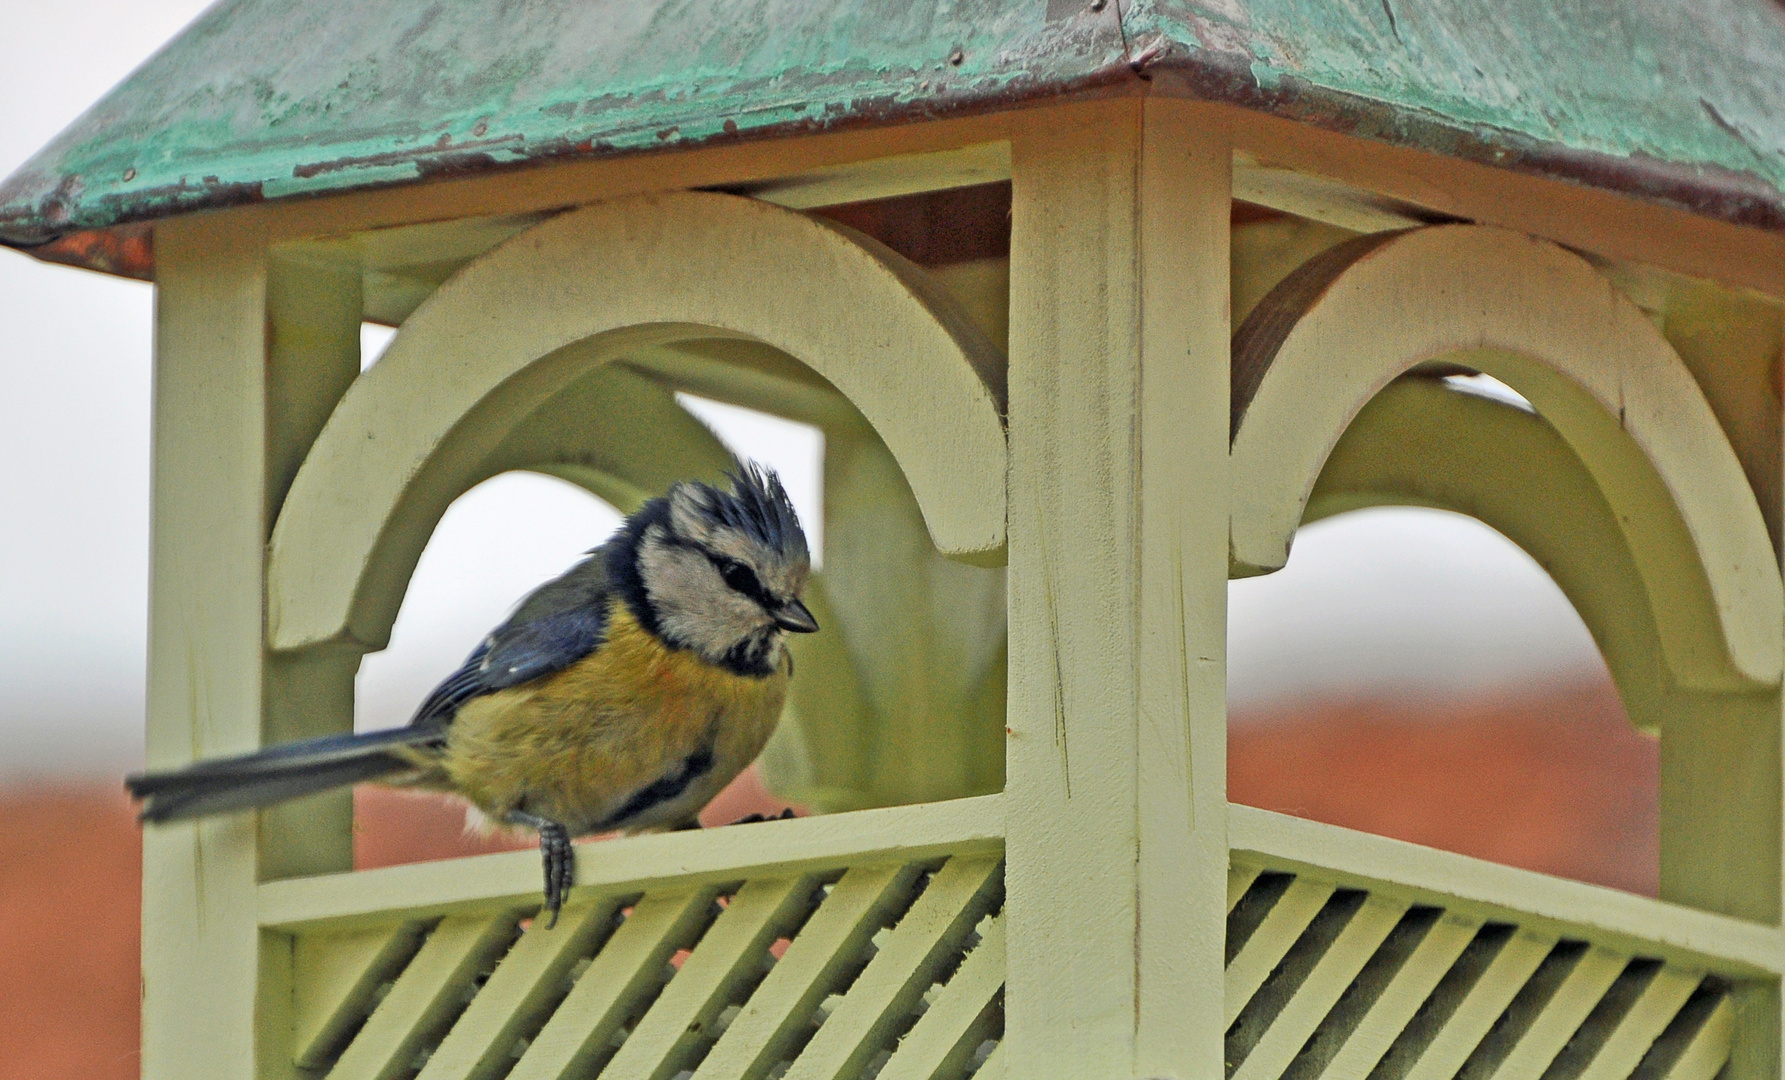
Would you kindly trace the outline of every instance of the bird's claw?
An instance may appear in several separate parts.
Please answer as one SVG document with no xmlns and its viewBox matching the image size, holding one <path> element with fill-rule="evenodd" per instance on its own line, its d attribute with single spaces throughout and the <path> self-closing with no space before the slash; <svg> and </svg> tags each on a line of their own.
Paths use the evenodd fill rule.
<svg viewBox="0 0 1785 1080">
<path fill-rule="evenodd" d="M 760 813 L 753 813 L 729 823 L 735 825 L 758 823 L 772 821 L 791 820 L 796 816 L 792 808 L 787 806 L 777 815 L 767 815 Z"/>
<path fill-rule="evenodd" d="M 549 917 L 547 929 L 554 928 L 564 901 L 574 883 L 575 871 L 575 855 L 568 829 L 563 824 L 515 809 L 506 816 L 510 823 L 532 828 L 538 833 L 544 873 L 544 911 Z"/>
</svg>

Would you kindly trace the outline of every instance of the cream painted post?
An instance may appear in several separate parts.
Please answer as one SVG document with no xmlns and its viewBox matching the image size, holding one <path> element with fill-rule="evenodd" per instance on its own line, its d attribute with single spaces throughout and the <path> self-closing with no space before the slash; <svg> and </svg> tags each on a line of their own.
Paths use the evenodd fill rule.
<svg viewBox="0 0 1785 1080">
<path fill-rule="evenodd" d="M 351 725 L 352 657 L 267 657 L 263 648 L 264 552 L 272 518 L 300 460 L 337 399 L 358 373 L 359 292 L 357 274 L 275 261 L 251 216 L 226 228 L 215 218 L 176 219 L 157 227 L 157 302 L 148 761 L 155 769 Z M 259 816 L 245 813 L 145 830 L 143 917 L 143 1076 L 155 1080 L 289 1076 L 289 938 L 257 929 L 257 882 L 265 878 L 351 867 L 350 794 L 324 796 Z"/>
<path fill-rule="evenodd" d="M 1141 459 L 1138 759 L 1139 885 L 1137 1075 L 1214 1078 L 1222 1071 L 1223 1000 L 1214 976 L 1224 965 L 1228 842 L 1226 824 L 1226 657 L 1228 434 L 1230 365 L 1231 153 L 1225 130 L 1215 127 L 1214 114 L 1158 97 L 1145 104 L 1140 176 L 1141 434 L 1135 445 Z"/>
<path fill-rule="evenodd" d="M 158 271 L 147 750 L 150 768 L 169 768 L 200 757 L 251 750 L 261 743 L 262 609 L 265 485 L 266 249 L 259 235 L 216 228 L 208 218 L 170 220 L 155 230 Z M 144 830 L 142 1065 L 144 1080 L 239 1080 L 278 1073 L 256 1068 L 256 1029 L 258 957 L 256 825 L 253 815 L 234 815 Z"/>
<path fill-rule="evenodd" d="M 1779 926 L 1785 861 L 1785 727 L 1781 714 L 1785 701 L 1776 691 L 1742 696 L 1676 695 L 1662 732 L 1660 792 L 1660 898 Z M 1780 349 L 1778 315 L 1750 298 L 1656 273 L 1625 270 L 1616 279 L 1628 289 L 1639 274 L 1660 292 L 1656 303 L 1644 305 L 1660 314 L 1669 339 L 1710 400 L 1741 459 L 1776 543 L 1781 534 L 1779 496 L 1780 426 L 1774 378 Z M 1785 1026 L 1781 1017 L 1782 1000 L 1777 985 L 1741 984 L 1735 990 L 1736 1028 L 1728 1080 L 1769 1080 L 1779 1076 Z M 1643 291 L 1630 289 L 1641 304 Z"/>
<path fill-rule="evenodd" d="M 336 403 L 359 374 L 363 294 L 360 268 L 309 261 L 275 249 L 269 261 L 266 307 L 267 343 L 265 403 L 267 447 L 263 526 L 268 532 L 299 467 Z M 264 672 L 262 736 L 269 744 L 353 730 L 354 682 L 360 655 L 357 649 L 338 645 L 270 655 Z M 340 789 L 265 810 L 260 813 L 260 874 L 263 880 L 352 869 L 352 790 Z"/>
<path fill-rule="evenodd" d="M 1775 691 L 1744 695 L 1674 694 L 1663 726 L 1660 759 L 1660 899 L 1778 926 L 1785 869 L 1785 700 Z M 1753 369 L 1770 367 L 1768 350 L 1756 347 L 1752 313 L 1743 320 L 1739 308 L 1716 311 L 1719 332 L 1671 335 L 1699 384 L 1723 407 L 1719 417 L 1739 448 L 1774 538 L 1781 535 L 1778 506 L 1779 479 L 1763 480 L 1762 468 L 1777 464 L 1780 451 L 1757 446 L 1758 430 L 1771 426 L 1778 441 L 1777 401 L 1756 399 L 1773 393 L 1753 378 Z M 1785 999 L 1778 986 L 1752 982 L 1735 988 L 1736 1027 L 1728 1080 L 1773 1080 L 1785 1058 Z M 1680 318 L 1715 324 L 1682 300 Z"/>
<path fill-rule="evenodd" d="M 1097 104 L 1057 113 L 1013 138 L 1014 209 L 1011 270 L 1010 689 L 1007 771 L 1009 948 L 1005 1056 L 1011 1077 L 1220 1077 L 1222 1073 L 1222 977 L 1226 877 L 1224 672 L 1227 523 L 1229 153 L 1223 134 L 1190 105 L 1158 99 Z"/>
</svg>

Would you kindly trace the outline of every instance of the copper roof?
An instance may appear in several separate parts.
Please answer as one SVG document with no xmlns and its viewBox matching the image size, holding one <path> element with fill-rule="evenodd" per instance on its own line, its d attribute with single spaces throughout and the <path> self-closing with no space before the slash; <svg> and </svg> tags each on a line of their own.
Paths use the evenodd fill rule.
<svg viewBox="0 0 1785 1080">
<path fill-rule="evenodd" d="M 909 0 L 387 0 L 381 3 L 222 0 L 0 185 L 0 242 L 25 248 L 75 234 L 197 210 L 582 159 L 980 112 L 1170 72 L 1191 93 L 1331 129 L 1626 193 L 1741 225 L 1785 231 L 1785 12 L 1772 0 L 995 0 L 914 3 Z M 105 251 L 60 257 L 104 268 Z"/>
</svg>

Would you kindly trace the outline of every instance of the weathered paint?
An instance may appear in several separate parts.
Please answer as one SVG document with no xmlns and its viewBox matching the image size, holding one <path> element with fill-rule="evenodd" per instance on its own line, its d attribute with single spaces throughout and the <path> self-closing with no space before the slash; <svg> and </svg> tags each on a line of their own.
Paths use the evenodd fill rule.
<svg viewBox="0 0 1785 1080">
<path fill-rule="evenodd" d="M 1193 95 L 1273 112 L 1313 124 L 1619 190 L 1745 224 L 1785 230 L 1785 14 L 1769 0 L 1299 0 L 989 0 L 912 5 L 899 0 L 619 0 L 360 4 L 222 0 L 0 186 L 0 242 L 20 246 L 199 209 L 575 159 L 981 111 L 1165 73 Z M 128 272 L 132 253 L 89 242 L 54 258 Z"/>
</svg>

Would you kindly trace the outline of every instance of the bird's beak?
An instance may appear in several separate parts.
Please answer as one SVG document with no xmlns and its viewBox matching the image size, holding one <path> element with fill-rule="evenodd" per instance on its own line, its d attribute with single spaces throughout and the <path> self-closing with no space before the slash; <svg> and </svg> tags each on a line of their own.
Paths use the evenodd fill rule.
<svg viewBox="0 0 1785 1080">
<path fill-rule="evenodd" d="M 800 600 L 794 599 L 779 609 L 775 616 L 776 625 L 784 630 L 797 633 L 809 633 L 819 631 L 819 626 L 812 614 Z"/>
</svg>

